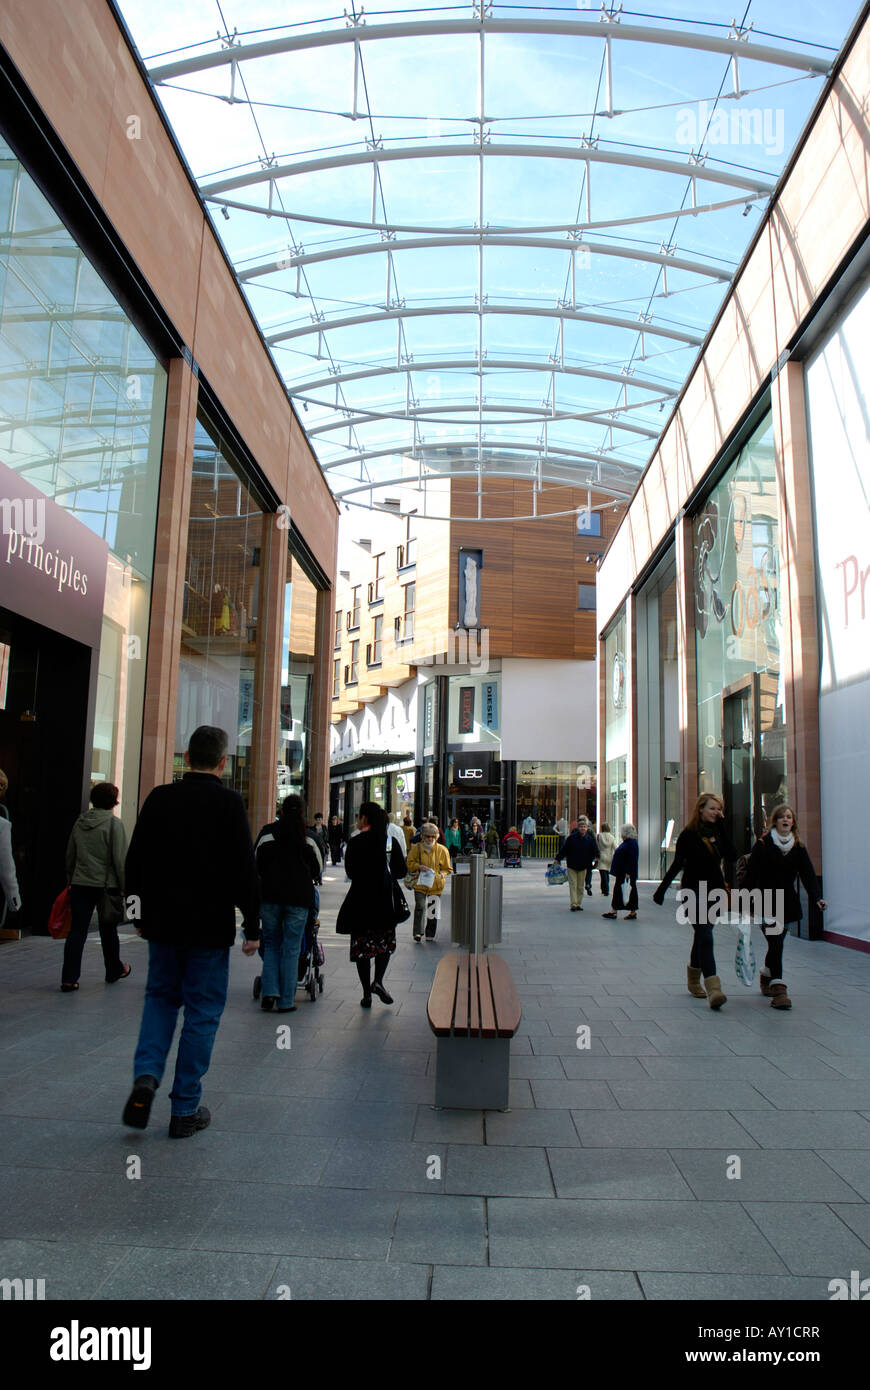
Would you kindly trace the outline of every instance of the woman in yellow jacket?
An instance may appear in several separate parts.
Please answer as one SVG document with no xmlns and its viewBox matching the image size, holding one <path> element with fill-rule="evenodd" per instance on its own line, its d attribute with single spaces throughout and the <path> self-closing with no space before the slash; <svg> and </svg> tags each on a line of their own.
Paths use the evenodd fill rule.
<svg viewBox="0 0 870 1390">
<path fill-rule="evenodd" d="M 407 882 L 412 881 L 415 894 L 415 904 L 413 924 L 413 937 L 416 942 L 421 942 L 424 920 L 426 941 L 434 941 L 440 910 L 440 899 L 447 877 L 452 872 L 449 852 L 446 847 L 438 842 L 438 828 L 428 823 L 423 825 L 420 842 L 411 846 L 407 860 Z"/>
</svg>

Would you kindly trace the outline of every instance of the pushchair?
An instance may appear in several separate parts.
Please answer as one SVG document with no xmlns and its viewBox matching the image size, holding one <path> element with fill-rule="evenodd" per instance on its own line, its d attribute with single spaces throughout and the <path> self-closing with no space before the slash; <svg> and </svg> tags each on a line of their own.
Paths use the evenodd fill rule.
<svg viewBox="0 0 870 1390">
<path fill-rule="evenodd" d="M 316 905 L 309 913 L 303 936 L 298 963 L 298 981 L 297 988 L 301 985 L 314 1003 L 318 994 L 323 992 L 324 978 L 322 969 L 325 959 L 323 948 L 319 941 L 319 925 L 318 908 Z M 252 992 L 254 1001 L 260 1000 L 262 988 L 262 975 L 257 975 L 254 980 Z M 262 960 L 264 952 L 263 940 L 261 935 L 258 952 Z"/>
<path fill-rule="evenodd" d="M 509 867 L 522 867 L 522 853 L 523 843 L 521 835 L 508 833 L 502 839 L 503 857 L 503 865 L 505 869 Z"/>
</svg>

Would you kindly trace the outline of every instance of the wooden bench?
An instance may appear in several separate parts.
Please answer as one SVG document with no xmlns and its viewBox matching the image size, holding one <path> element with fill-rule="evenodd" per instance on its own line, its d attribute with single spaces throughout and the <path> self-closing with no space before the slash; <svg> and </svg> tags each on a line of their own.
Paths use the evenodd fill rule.
<svg viewBox="0 0 870 1390">
<path fill-rule="evenodd" d="M 523 1014 L 510 970 L 504 960 L 493 954 L 477 955 L 453 951 L 439 962 L 428 999 L 427 1018 L 437 1040 L 435 1103 L 437 1107 L 502 1110 L 508 1108 L 510 1040 L 518 1029 Z"/>
</svg>

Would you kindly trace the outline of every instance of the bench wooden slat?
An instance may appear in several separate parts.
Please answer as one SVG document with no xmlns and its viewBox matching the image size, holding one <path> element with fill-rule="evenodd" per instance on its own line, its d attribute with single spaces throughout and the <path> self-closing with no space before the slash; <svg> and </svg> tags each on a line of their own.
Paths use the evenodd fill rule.
<svg viewBox="0 0 870 1390">
<path fill-rule="evenodd" d="M 516 1032 L 522 1017 L 522 1010 L 510 970 L 505 961 L 499 957 L 491 954 L 487 957 L 496 1019 L 497 1037 L 512 1037 Z"/>
<path fill-rule="evenodd" d="M 472 954 L 470 958 L 469 1003 L 469 1031 L 471 1035 L 478 1035 L 480 1031 L 480 1008 L 479 997 L 481 985 L 481 977 L 484 981 L 488 978 L 484 960 L 479 956 Z"/>
<path fill-rule="evenodd" d="M 469 1030 L 468 1024 L 469 1008 L 469 975 L 471 959 L 468 953 L 463 952 L 460 956 L 453 1027 L 454 1034 L 467 1035 Z"/>
<path fill-rule="evenodd" d="M 485 956 L 482 961 L 483 968 L 479 969 L 480 1013 L 480 1024 L 481 1036 L 485 1038 L 497 1038 L 496 1014 L 492 996 L 491 978 Z"/>
<path fill-rule="evenodd" d="M 437 968 L 427 1005 L 427 1014 L 430 1025 L 437 1036 L 450 1036 L 454 1014 L 458 979 L 459 959 L 458 953 L 450 953 L 442 958 Z"/>
</svg>

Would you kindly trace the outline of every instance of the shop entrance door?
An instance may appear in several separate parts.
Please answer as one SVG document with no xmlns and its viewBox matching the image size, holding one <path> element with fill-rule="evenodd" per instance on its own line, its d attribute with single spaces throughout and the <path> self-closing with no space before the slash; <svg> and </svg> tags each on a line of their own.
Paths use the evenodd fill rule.
<svg viewBox="0 0 870 1390">
<path fill-rule="evenodd" d="M 6 926 L 43 934 L 53 900 L 65 884 L 65 850 L 71 827 L 82 809 L 86 748 L 89 753 L 89 688 L 93 653 L 88 647 L 39 624 L 0 608 L 0 757 L 0 764 L 10 781 L 6 801 L 12 825 L 13 849 L 23 908 Z"/>
<path fill-rule="evenodd" d="M 750 852 L 755 839 L 754 828 L 763 825 L 758 777 L 760 739 L 758 705 L 758 675 L 754 674 L 723 691 L 722 720 L 722 785 L 725 804 L 725 824 L 739 855 Z"/>
<path fill-rule="evenodd" d="M 471 819 L 476 816 L 485 827 L 495 821 L 496 797 L 453 796 L 448 798 L 448 814 L 450 819 L 458 818 L 461 826 L 470 825 Z"/>
</svg>

